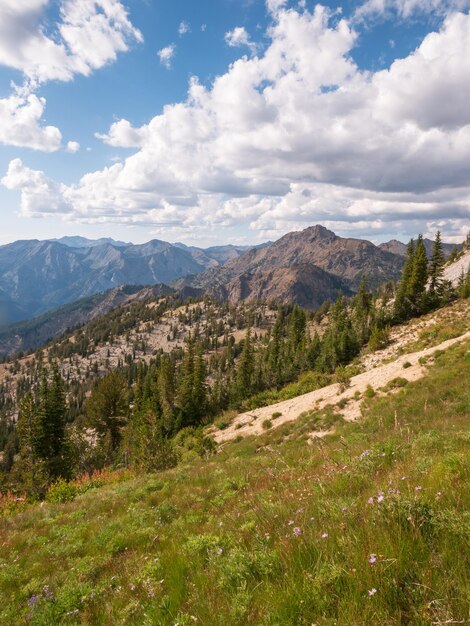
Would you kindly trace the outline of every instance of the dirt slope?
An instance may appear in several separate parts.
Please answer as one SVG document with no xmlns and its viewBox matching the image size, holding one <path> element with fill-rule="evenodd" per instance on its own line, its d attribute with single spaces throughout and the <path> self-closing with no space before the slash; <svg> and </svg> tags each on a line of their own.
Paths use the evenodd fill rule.
<svg viewBox="0 0 470 626">
<path fill-rule="evenodd" d="M 426 369 L 424 365 L 420 364 L 420 360 L 425 357 L 431 357 L 437 350 L 445 350 L 454 344 L 470 338 L 470 330 L 463 335 L 443 342 L 436 346 L 400 356 L 393 362 L 375 367 L 365 372 L 351 378 L 351 384 L 344 392 L 337 383 L 289 400 L 238 415 L 227 429 L 215 432 L 214 437 L 215 441 L 219 443 L 233 439 L 239 436 L 259 435 L 264 432 L 263 424 L 264 420 L 271 419 L 273 413 L 282 413 L 274 422 L 276 427 L 282 424 L 296 419 L 303 413 L 312 409 L 320 410 L 328 405 L 334 405 L 344 399 L 350 399 L 345 407 L 334 411 L 343 415 L 344 419 L 351 421 L 355 420 L 361 416 L 360 407 L 363 398 L 356 400 L 352 399 L 356 391 L 362 395 L 369 384 L 376 391 L 397 377 L 404 378 L 409 381 L 414 381 L 424 376 Z M 316 436 L 327 434 L 318 432 Z M 411 365 L 404 368 L 405 362 Z"/>
</svg>

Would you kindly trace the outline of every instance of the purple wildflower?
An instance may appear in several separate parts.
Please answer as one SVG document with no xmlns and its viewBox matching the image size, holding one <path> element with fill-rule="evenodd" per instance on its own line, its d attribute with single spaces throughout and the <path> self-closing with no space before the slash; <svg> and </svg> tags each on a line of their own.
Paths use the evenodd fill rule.
<svg viewBox="0 0 470 626">
<path fill-rule="evenodd" d="M 376 588 L 372 588 L 372 589 L 368 591 L 369 597 L 370 597 L 374 596 L 377 592 L 377 589 Z"/>
<path fill-rule="evenodd" d="M 377 562 L 377 558 L 375 554 L 370 554 L 369 558 L 368 560 L 369 564 L 373 564 Z"/>
<path fill-rule="evenodd" d="M 300 527 L 294 527 L 293 530 L 294 535 L 299 536 L 302 534 L 302 531 Z"/>
</svg>

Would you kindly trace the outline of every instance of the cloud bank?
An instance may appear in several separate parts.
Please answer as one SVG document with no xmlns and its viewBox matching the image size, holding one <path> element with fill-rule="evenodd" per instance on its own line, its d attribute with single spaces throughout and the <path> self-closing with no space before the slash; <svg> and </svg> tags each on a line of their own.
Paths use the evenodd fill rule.
<svg viewBox="0 0 470 626">
<path fill-rule="evenodd" d="M 269 44 L 263 54 L 238 60 L 208 88 L 192 78 L 185 102 L 168 106 L 144 127 L 134 128 L 128 120 L 119 120 L 100 138 L 112 146 L 133 148 L 137 151 L 122 162 L 85 175 L 76 185 L 66 186 L 48 181 L 43 173 L 30 170 L 19 161 L 13 161 L 2 183 L 21 192 L 21 208 L 25 215 L 47 214 L 53 209 L 67 219 L 83 222 L 112 222 L 147 225 L 166 237 L 207 232 L 246 224 L 263 239 L 319 221 L 341 232 L 376 233 L 432 231 L 439 226 L 449 236 L 460 237 L 468 226 L 470 214 L 470 15 L 458 12 L 449 14 L 438 32 L 430 33 L 413 53 L 376 73 L 361 71 L 350 56 L 358 36 L 349 22 L 319 5 L 313 11 L 288 9 L 278 0 L 268 0 L 273 22 L 268 32 Z"/>
</svg>

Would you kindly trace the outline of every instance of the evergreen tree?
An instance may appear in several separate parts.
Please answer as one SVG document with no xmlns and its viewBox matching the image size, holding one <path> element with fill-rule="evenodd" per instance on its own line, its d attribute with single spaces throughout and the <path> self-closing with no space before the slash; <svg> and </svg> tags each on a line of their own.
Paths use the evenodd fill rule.
<svg viewBox="0 0 470 626">
<path fill-rule="evenodd" d="M 395 298 L 394 307 L 394 317 L 399 321 L 407 319 L 411 313 L 411 280 L 413 269 L 415 250 L 415 243 L 413 239 L 411 239 L 407 247 L 406 259 L 403 267 L 402 274 Z"/>
<path fill-rule="evenodd" d="M 36 447 L 38 456 L 44 463 L 50 478 L 53 481 L 60 477 L 69 479 L 71 470 L 70 451 L 66 429 L 66 406 L 64 384 L 56 363 L 52 366 L 52 376 L 49 384 L 45 369 L 42 375 L 42 380 L 39 391 L 39 400 L 37 408 L 37 428 Z"/>
<path fill-rule="evenodd" d="M 238 366 L 237 372 L 238 394 L 238 398 L 242 400 L 252 394 L 252 388 L 255 362 L 254 361 L 254 354 L 251 336 L 251 328 L 248 328 L 243 344 L 243 347 Z"/>
<path fill-rule="evenodd" d="M 432 252 L 429 265 L 429 290 L 432 295 L 437 294 L 439 297 L 443 273 L 443 269 L 445 262 L 445 258 L 440 231 L 437 231 L 433 246 Z"/>
<path fill-rule="evenodd" d="M 109 436 L 111 442 L 111 446 L 113 451 L 117 450 L 121 440 L 121 431 L 126 422 L 126 418 L 128 411 L 128 401 L 127 384 L 126 380 L 120 373 L 115 371 L 108 374 L 99 381 L 93 390 L 86 404 L 86 413 L 90 424 L 103 436 Z"/>
<path fill-rule="evenodd" d="M 425 311 L 426 304 L 426 288 L 428 277 L 428 268 L 427 257 L 422 235 L 419 235 L 414 255 L 410 282 L 410 293 L 412 314 L 419 314 Z"/>
</svg>

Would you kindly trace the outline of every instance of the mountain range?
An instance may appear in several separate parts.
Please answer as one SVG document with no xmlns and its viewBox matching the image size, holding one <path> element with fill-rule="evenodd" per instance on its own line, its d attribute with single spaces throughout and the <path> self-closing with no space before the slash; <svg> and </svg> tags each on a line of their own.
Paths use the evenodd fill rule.
<svg viewBox="0 0 470 626">
<path fill-rule="evenodd" d="M 173 293 L 181 297 L 206 294 L 217 299 L 235 303 L 252 300 L 282 303 L 296 303 L 307 308 L 316 308 L 326 300 L 334 300 L 340 290 L 346 297 L 354 294 L 363 276 L 370 288 L 375 288 L 387 281 L 399 279 L 407 246 L 396 239 L 378 246 L 366 240 L 340 237 L 318 224 L 302 231 L 289 233 L 278 240 L 255 247 L 225 245 L 205 249 L 155 240 L 139 245 L 105 239 L 91 240 L 80 237 L 65 237 L 59 240 L 19 241 L 0 247 L 0 354 L 32 349 L 73 327 L 81 325 L 114 309 L 132 302 L 161 297 Z M 447 255 L 452 248 L 452 244 L 443 244 Z M 429 253 L 433 242 L 425 239 Z"/>
<path fill-rule="evenodd" d="M 204 249 L 154 240 L 141 245 L 128 244 L 111 240 L 100 240 L 94 241 L 79 237 L 69 237 L 57 240 L 40 241 L 36 240 L 18 241 L 0 247 L 0 326 L 32 318 L 47 311 L 122 285 L 153 285 L 161 283 L 168 284 L 182 277 L 199 273 L 209 268 L 214 268 L 244 253 L 247 248 L 242 246 L 226 246 Z"/>
</svg>

